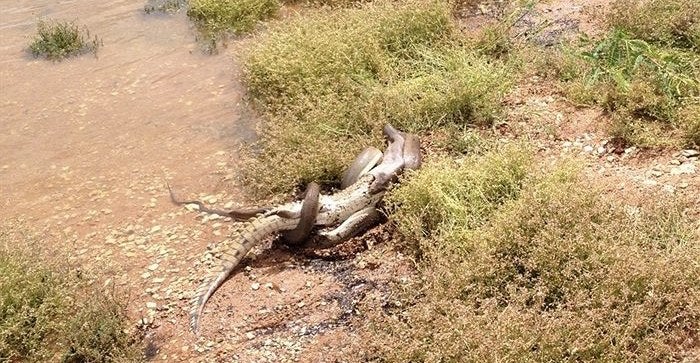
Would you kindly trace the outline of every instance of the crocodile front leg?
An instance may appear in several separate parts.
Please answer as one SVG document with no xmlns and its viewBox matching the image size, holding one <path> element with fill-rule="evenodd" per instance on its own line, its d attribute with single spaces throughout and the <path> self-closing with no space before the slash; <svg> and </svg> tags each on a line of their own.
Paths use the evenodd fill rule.
<svg viewBox="0 0 700 363">
<path fill-rule="evenodd" d="M 318 247 L 322 249 L 326 248 L 330 248 L 345 241 L 350 238 L 355 236 L 365 231 L 375 225 L 382 217 L 381 213 L 373 206 L 369 206 L 353 214 L 344 221 L 336 228 L 323 230 L 318 233 L 319 238 L 314 241 L 314 247 Z"/>
</svg>

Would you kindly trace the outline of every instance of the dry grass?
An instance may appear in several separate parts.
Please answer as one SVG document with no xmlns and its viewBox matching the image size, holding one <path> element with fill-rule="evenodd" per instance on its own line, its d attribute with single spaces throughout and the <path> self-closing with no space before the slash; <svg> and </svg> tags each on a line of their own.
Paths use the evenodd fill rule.
<svg viewBox="0 0 700 363">
<path fill-rule="evenodd" d="M 0 230 L 0 361 L 16 362 L 21 361 L 37 362 L 42 361 L 83 362 L 133 362 L 142 360 L 140 339 L 130 329 L 124 306 L 111 292 L 106 292 L 91 285 L 87 275 L 79 269 L 71 269 L 59 263 L 61 254 L 55 254 L 49 259 L 36 252 L 36 246 L 42 244 L 38 238 L 27 234 L 25 227 L 14 225 L 3 225 Z"/>
<path fill-rule="evenodd" d="M 419 246 L 421 282 L 413 286 L 403 286 L 398 304 L 389 305 L 384 312 L 373 314 L 373 324 L 366 331 L 366 360 L 386 362 L 585 361 L 678 361 L 700 344 L 700 243 L 695 224 L 686 216 L 682 204 L 669 200 L 633 206 L 607 200 L 568 167 L 547 173 L 524 172 L 525 165 L 511 150 L 449 164 L 428 165 L 393 195 L 392 202 L 402 206 L 395 216 L 400 232 Z"/>
<path fill-rule="evenodd" d="M 612 3 L 612 9 L 607 17 L 607 22 L 611 27 L 625 30 L 633 37 L 651 42 L 684 48 L 695 48 L 695 51 L 700 51 L 700 2 L 693 0 L 617 0 Z"/>
<path fill-rule="evenodd" d="M 507 65 L 482 56 L 461 44 L 447 4 L 428 1 L 414 1 L 403 4 L 387 3 L 365 4 L 362 8 L 317 12 L 276 27 L 251 49 L 245 62 L 245 78 L 252 96 L 267 118 L 262 132 L 261 153 L 247 164 L 249 182 L 263 194 L 285 192 L 298 183 L 311 181 L 332 182 L 337 179 L 342 169 L 362 147 L 372 144 L 380 146 L 380 129 L 387 121 L 406 131 L 419 132 L 451 125 L 489 125 L 501 112 L 500 98 L 511 84 Z"/>
</svg>

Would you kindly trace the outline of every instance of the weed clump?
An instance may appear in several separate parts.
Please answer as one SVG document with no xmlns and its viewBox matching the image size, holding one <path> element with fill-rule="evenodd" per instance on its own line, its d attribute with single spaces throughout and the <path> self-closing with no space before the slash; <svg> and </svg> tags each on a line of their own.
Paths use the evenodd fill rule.
<svg viewBox="0 0 700 363">
<path fill-rule="evenodd" d="M 265 194 L 285 191 L 297 183 L 314 180 L 324 182 L 336 180 L 342 169 L 361 148 L 370 145 L 381 146 L 380 127 L 389 121 L 402 130 L 414 132 L 430 130 L 453 124 L 489 125 L 500 113 L 500 99 L 511 83 L 506 66 L 482 56 L 460 44 L 448 5 L 437 2 L 409 2 L 409 4 L 368 4 L 359 9 L 344 9 L 332 12 L 319 11 L 308 17 L 298 19 L 272 30 L 262 42 L 251 49 L 245 62 L 245 78 L 251 94 L 268 119 L 262 133 L 262 151 L 249 165 L 248 180 Z"/>
<path fill-rule="evenodd" d="M 129 324 L 124 307 L 112 295 L 90 286 L 87 280 L 75 271 L 51 263 L 31 251 L 25 235 L 21 236 L 18 231 L 12 231 L 3 226 L 0 232 L 0 359 L 12 361 L 114 362 L 132 362 L 141 360 L 140 341 L 134 334 L 128 333 Z"/>
<path fill-rule="evenodd" d="M 694 0 L 617 0 L 612 3 L 612 8 L 607 17 L 607 23 L 613 28 L 624 30 L 629 33 L 632 37 L 654 43 L 683 48 L 693 48 L 700 52 L 700 3 Z"/>
<path fill-rule="evenodd" d="M 258 22 L 269 18 L 275 15 L 281 6 L 279 1 L 275 0 L 191 0 L 187 14 L 198 26 L 203 33 L 210 37 L 216 37 L 222 33 L 231 32 L 235 34 L 240 34 L 248 32 L 252 30 Z"/>
<path fill-rule="evenodd" d="M 568 97 L 579 103 L 601 105 L 611 113 L 613 121 L 611 128 L 612 136 L 640 146 L 676 146 L 680 144 L 691 144 L 696 135 L 693 123 L 680 110 L 693 108 L 700 103 L 700 55 L 698 51 L 700 3 L 692 1 L 677 0 L 671 1 L 658 1 L 618 0 L 613 3 L 612 10 L 607 19 L 612 28 L 602 39 L 587 43 L 578 50 L 569 50 L 560 58 L 559 73 Z"/>
<path fill-rule="evenodd" d="M 48 20 L 40 20 L 37 26 L 37 33 L 29 47 L 29 51 L 36 57 L 42 56 L 52 60 L 60 60 L 72 56 L 90 52 L 96 55 L 99 47 L 103 44 L 97 37 L 91 38 L 89 31 L 85 26 L 82 30 L 76 23 L 72 22 Z"/>
<path fill-rule="evenodd" d="M 429 165 L 392 195 L 392 201 L 402 205 L 396 217 L 401 234 L 418 239 L 420 283 L 405 289 L 398 303 L 374 314 L 365 341 L 374 343 L 366 351 L 366 359 L 386 362 L 491 361 L 680 361 L 696 347 L 700 324 L 700 272 L 697 268 L 700 252 L 696 227 L 676 200 L 632 206 L 608 201 L 566 168 L 544 175 L 530 172 L 523 176 L 521 162 L 508 162 L 507 153 L 496 158 L 468 159 L 458 165 L 433 167 Z M 496 176 L 479 170 L 489 170 L 493 165 Z M 413 184 L 419 179 L 430 186 Z M 470 175 L 456 180 L 454 175 Z"/>
<path fill-rule="evenodd" d="M 167 14 L 175 13 L 188 6 L 188 0 L 147 0 L 147 2 L 144 6 L 144 11 L 146 14 L 157 13 L 169 13 Z"/>
</svg>

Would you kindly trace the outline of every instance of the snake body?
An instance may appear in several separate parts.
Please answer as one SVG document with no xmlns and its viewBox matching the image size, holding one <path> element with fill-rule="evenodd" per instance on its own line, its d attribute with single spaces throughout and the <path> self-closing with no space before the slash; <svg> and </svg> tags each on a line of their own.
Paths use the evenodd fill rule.
<svg viewBox="0 0 700 363">
<path fill-rule="evenodd" d="M 208 208 L 197 201 L 183 202 L 177 201 L 170 189 L 171 199 L 176 204 L 198 204 L 202 211 L 228 216 L 235 219 L 251 218 L 244 229 L 232 236 L 233 244 L 221 257 L 220 269 L 213 271 L 202 282 L 193 299 L 190 324 L 193 331 L 197 331 L 200 317 L 208 300 L 229 276 L 247 253 L 255 246 L 261 243 L 270 235 L 280 234 L 291 243 L 298 243 L 307 239 L 315 226 L 329 227 L 318 232 L 318 236 L 327 239 L 320 243 L 320 247 L 329 247 L 354 235 L 374 224 L 381 216 L 375 205 L 382 199 L 388 186 L 405 169 L 416 169 L 421 166 L 420 143 L 415 136 L 397 131 L 390 125 L 386 125 L 383 132 L 390 143 L 384 154 L 373 148 L 366 149 L 355 160 L 343 177 L 343 189 L 332 195 L 321 195 L 317 183 L 310 183 L 307 187 L 306 195 L 303 200 L 284 204 L 274 208 L 258 208 L 224 211 Z"/>
</svg>

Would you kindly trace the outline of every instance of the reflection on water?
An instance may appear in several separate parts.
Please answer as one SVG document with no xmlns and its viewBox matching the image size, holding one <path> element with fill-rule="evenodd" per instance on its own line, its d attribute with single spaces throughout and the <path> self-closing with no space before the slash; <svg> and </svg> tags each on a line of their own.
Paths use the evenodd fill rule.
<svg viewBox="0 0 700 363">
<path fill-rule="evenodd" d="M 56 170 L 72 169 L 74 178 L 126 175 L 135 169 L 144 170 L 176 169 L 196 166 L 196 158 L 216 150 L 230 149 L 238 139 L 251 138 L 251 122 L 242 120 L 240 114 L 241 93 L 235 61 L 230 53 L 210 57 L 199 52 L 192 30 L 183 12 L 172 16 L 144 14 L 144 0 L 128 0 L 101 2 L 86 0 L 53 1 L 45 0 L 1 0 L 0 6 L 0 206 L 35 197 L 44 189 L 56 185 Z M 36 21 L 42 17 L 63 20 L 74 20 L 102 39 L 104 46 L 99 49 L 97 59 L 89 54 L 55 63 L 30 57 L 25 50 L 36 30 Z"/>
</svg>

